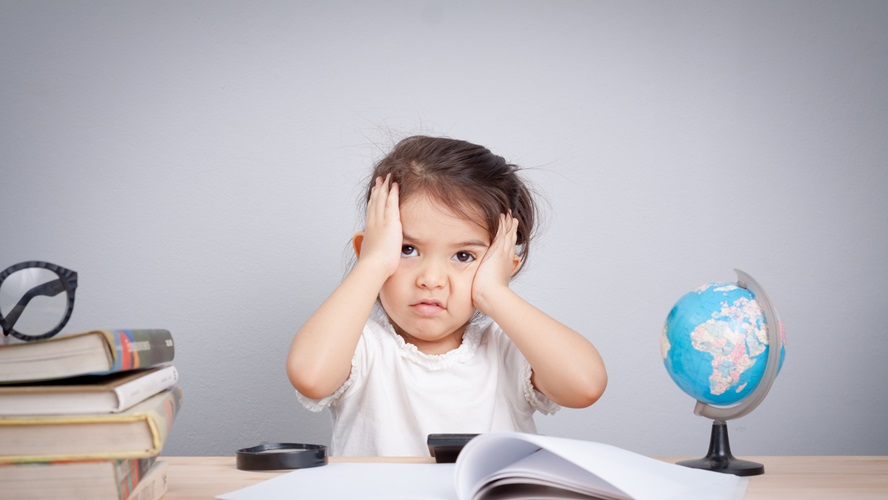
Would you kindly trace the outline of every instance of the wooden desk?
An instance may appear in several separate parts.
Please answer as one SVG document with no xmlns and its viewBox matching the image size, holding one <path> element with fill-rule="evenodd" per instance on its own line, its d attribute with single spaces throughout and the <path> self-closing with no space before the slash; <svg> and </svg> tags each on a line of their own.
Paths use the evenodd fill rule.
<svg viewBox="0 0 888 500">
<path fill-rule="evenodd" d="M 850 456 L 788 457 L 763 456 L 742 458 L 765 464 L 765 475 L 752 476 L 745 499 L 784 499 L 805 498 L 844 499 L 871 498 L 888 499 L 888 456 Z M 168 470 L 169 490 L 164 500 L 207 499 L 275 477 L 283 472 L 249 472 L 236 470 L 234 456 L 226 457 L 163 457 L 170 465 Z M 331 462 L 347 461 L 431 463 L 433 459 L 422 457 L 400 458 L 383 458 L 347 459 L 331 458 Z M 690 457 L 666 457 L 660 459 L 670 462 Z"/>
</svg>

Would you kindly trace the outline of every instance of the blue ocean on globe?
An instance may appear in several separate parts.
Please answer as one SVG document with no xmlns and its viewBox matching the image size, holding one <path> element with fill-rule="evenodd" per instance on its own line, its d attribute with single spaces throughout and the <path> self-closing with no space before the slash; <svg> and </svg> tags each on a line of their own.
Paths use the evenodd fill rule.
<svg viewBox="0 0 888 500">
<path fill-rule="evenodd" d="M 678 386 L 686 393 L 700 402 L 720 406 L 728 406 L 738 403 L 750 394 L 762 380 L 769 352 L 767 324 L 761 309 L 752 292 L 733 283 L 722 282 L 704 285 L 680 298 L 668 315 L 661 338 L 661 352 L 667 371 Z M 785 357 L 785 334 L 780 323 L 781 351 L 779 364 L 781 368 Z"/>
</svg>

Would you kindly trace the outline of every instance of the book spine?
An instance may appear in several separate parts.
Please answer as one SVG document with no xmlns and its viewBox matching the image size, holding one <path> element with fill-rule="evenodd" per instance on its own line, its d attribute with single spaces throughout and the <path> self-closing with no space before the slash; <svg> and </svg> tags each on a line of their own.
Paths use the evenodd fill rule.
<svg viewBox="0 0 888 500">
<path fill-rule="evenodd" d="M 129 497 L 146 475 L 151 467 L 155 464 L 156 456 L 138 459 L 123 459 L 114 461 L 115 471 L 117 481 L 118 495 L 119 499 L 125 499 Z"/>
<path fill-rule="evenodd" d="M 127 330 L 101 330 L 113 354 L 114 362 L 112 368 L 107 373 L 111 373 L 149 367 L 172 361 L 174 357 L 174 344 L 170 331 L 162 329 L 131 329 Z"/>
<path fill-rule="evenodd" d="M 159 454 L 168 435 L 174 421 L 183 402 L 183 393 L 181 387 L 177 385 L 170 389 L 161 393 L 165 397 L 155 397 L 142 404 L 151 404 L 139 409 L 139 413 L 147 415 L 146 421 L 151 431 L 153 446 L 149 453 L 156 455 Z"/>
<path fill-rule="evenodd" d="M 158 393 L 163 390 L 174 386 L 178 380 L 178 374 L 175 367 L 170 366 L 131 381 L 115 388 L 115 393 L 118 401 L 117 406 L 113 411 L 118 412 L 125 410 L 142 401 Z"/>
<path fill-rule="evenodd" d="M 136 459 L 123 459 L 104 461 L 54 461 L 0 466 L 0 500 L 56 500 L 61 498 L 68 500 L 127 499 L 146 476 L 158 457 L 154 456 L 148 458 Z M 110 484 L 103 476 L 111 473 Z M 107 464 L 111 467 L 99 467 Z"/>
<path fill-rule="evenodd" d="M 153 466 L 128 496 L 121 496 L 121 499 L 132 500 L 159 500 L 168 492 L 168 485 L 167 472 L 168 466 L 166 461 L 161 460 L 156 462 Z"/>
</svg>

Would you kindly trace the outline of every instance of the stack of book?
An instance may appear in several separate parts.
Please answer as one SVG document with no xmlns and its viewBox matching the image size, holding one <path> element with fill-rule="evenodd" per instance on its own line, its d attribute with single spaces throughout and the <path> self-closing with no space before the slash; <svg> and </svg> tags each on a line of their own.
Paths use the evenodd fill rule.
<svg viewBox="0 0 888 500">
<path fill-rule="evenodd" d="M 46 340 L 0 346 L 0 499 L 40 499 L 44 498 L 137 500 L 157 500 L 167 492 L 166 462 L 157 459 L 182 402 L 182 392 L 175 367 L 170 364 L 174 356 L 174 344 L 170 331 L 158 329 L 100 330 L 56 337 Z"/>
</svg>

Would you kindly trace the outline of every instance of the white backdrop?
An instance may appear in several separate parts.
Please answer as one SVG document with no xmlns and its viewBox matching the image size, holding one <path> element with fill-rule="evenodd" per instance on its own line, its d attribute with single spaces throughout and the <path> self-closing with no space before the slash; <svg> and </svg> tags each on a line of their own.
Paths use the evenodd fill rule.
<svg viewBox="0 0 888 500">
<path fill-rule="evenodd" d="M 515 286 L 531 301 L 593 340 L 606 360 L 611 383 L 599 404 L 537 419 L 542 433 L 599 440 L 652 455 L 703 455 L 709 442 L 709 422 L 692 414 L 693 402 L 671 382 L 660 359 L 659 339 L 666 314 L 679 296 L 705 282 L 734 279 L 735 266 L 756 276 L 776 302 L 788 333 L 787 359 L 770 395 L 753 414 L 729 423 L 734 454 L 888 454 L 885 327 L 888 233 L 888 2 L 474 2 L 414 1 L 380 2 L 0 1 L 0 196 L 3 238 L 0 267 L 31 259 L 47 260 L 80 272 L 77 306 L 66 332 L 105 327 L 162 327 L 173 331 L 185 402 L 164 453 L 175 455 L 220 455 L 263 441 L 329 442 L 329 415 L 311 414 L 298 405 L 284 372 L 284 358 L 294 332 L 342 278 L 363 182 L 372 164 L 397 138 L 421 132 L 470 140 L 528 168 L 527 175 L 545 198 L 547 224 L 529 266 Z"/>
</svg>

